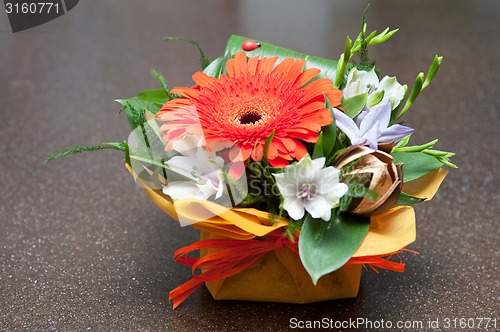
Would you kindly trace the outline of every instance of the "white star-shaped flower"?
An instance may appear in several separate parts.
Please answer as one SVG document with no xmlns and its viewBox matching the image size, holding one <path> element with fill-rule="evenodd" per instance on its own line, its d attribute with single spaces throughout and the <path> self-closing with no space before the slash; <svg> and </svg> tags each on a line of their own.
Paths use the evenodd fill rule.
<svg viewBox="0 0 500 332">
<path fill-rule="evenodd" d="M 283 206 L 293 220 L 300 220 L 304 215 L 306 210 L 313 218 L 321 218 L 326 221 L 330 220 L 332 209 L 338 206 L 340 198 L 346 194 L 348 189 L 347 185 L 339 182 L 340 171 L 332 166 L 324 167 L 325 162 L 325 158 L 319 158 L 312 160 L 308 154 L 298 162 L 285 167 L 283 173 L 273 174 L 276 180 L 276 183 L 284 199 Z"/>
</svg>

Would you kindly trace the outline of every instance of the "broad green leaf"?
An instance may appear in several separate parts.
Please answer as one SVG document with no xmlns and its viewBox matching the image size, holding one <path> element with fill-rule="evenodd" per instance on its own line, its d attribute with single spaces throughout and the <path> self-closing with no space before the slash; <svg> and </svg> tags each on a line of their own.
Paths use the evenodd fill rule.
<svg viewBox="0 0 500 332">
<path fill-rule="evenodd" d="M 216 59 L 206 67 L 203 71 L 206 74 L 213 77 L 218 78 L 224 73 L 225 65 L 228 58 L 228 56 L 221 56 Z"/>
<path fill-rule="evenodd" d="M 165 103 L 171 99 L 165 90 L 161 89 L 154 89 L 150 90 L 146 90 L 141 92 L 137 94 L 136 98 L 154 103 L 155 103 L 161 106 Z"/>
<path fill-rule="evenodd" d="M 261 42 L 261 46 L 253 51 L 247 52 L 246 53 L 248 57 L 258 56 L 267 57 L 278 56 L 280 61 L 285 58 L 306 59 L 305 69 L 312 68 L 317 68 L 321 70 L 319 77 L 326 77 L 334 82 L 336 78 L 337 61 L 318 57 L 305 54 L 266 43 Z M 233 56 L 238 52 L 242 51 L 242 43 L 250 38 L 234 35 L 232 35 L 228 41 L 226 47 L 225 54 L 229 56 Z M 347 67 L 347 73 L 352 65 L 351 63 Z"/>
<path fill-rule="evenodd" d="M 359 217 L 348 214 L 341 214 L 339 218 L 326 221 L 319 219 L 314 219 L 307 214 L 301 230 L 299 241 L 299 254 L 303 265 L 311 277 L 314 284 L 316 284 L 319 278 L 340 268 L 351 258 L 363 241 L 369 229 L 370 221 L 369 217 Z"/>
<path fill-rule="evenodd" d="M 325 108 L 330 110 L 333 121 L 330 125 L 323 127 L 322 131 L 323 135 L 322 138 L 323 154 L 326 158 L 332 153 L 337 137 L 337 130 L 334 113 L 333 112 L 332 107 L 327 97 L 325 95 Z"/>
<path fill-rule="evenodd" d="M 323 132 L 320 132 L 316 143 L 314 146 L 313 154 L 312 155 L 312 159 L 316 159 L 319 158 L 324 157 L 323 152 Z"/>
<path fill-rule="evenodd" d="M 393 163 L 403 163 L 403 173 L 404 183 L 421 177 L 441 167 L 442 163 L 432 156 L 426 154 L 421 152 L 397 152 L 392 154 L 394 159 Z"/>
<path fill-rule="evenodd" d="M 396 205 L 412 205 L 417 204 L 425 200 L 426 199 L 424 199 L 407 194 L 403 192 L 401 192 L 397 202 L 396 201 Z"/>
<path fill-rule="evenodd" d="M 353 118 L 357 116 L 361 111 L 366 104 L 367 102 L 368 95 L 365 91 L 365 93 L 345 99 L 342 101 L 341 108 L 343 108 L 346 114 L 351 118 Z"/>
</svg>

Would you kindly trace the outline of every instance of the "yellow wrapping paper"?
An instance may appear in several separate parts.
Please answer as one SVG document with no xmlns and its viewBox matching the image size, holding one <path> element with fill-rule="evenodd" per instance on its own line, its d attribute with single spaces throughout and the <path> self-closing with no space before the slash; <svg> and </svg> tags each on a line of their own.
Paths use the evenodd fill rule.
<svg viewBox="0 0 500 332">
<path fill-rule="evenodd" d="M 445 169 L 440 168 L 424 176 L 403 184 L 402 191 L 413 196 L 414 196 L 428 200 L 432 199 L 437 191 L 442 182 L 448 173 Z"/>
<path fill-rule="evenodd" d="M 303 266 L 298 255 L 287 248 L 280 248 L 270 252 L 244 271 L 221 280 L 206 282 L 206 286 L 216 300 L 241 300 L 298 303 L 306 303 L 353 297 L 357 297 L 361 275 L 362 265 L 347 265 L 336 271 L 320 278 L 316 286 L 312 284 L 311 278 Z M 287 220 L 276 217 L 273 223 L 269 222 L 269 213 L 253 209 L 227 209 L 210 202 L 191 199 L 178 200 L 174 203 L 159 190 L 150 189 L 147 183 L 137 177 L 132 170 L 128 168 L 155 205 L 175 219 L 189 220 L 192 226 L 201 230 L 201 239 L 226 238 L 245 240 L 266 235 L 275 230 L 287 226 Z M 396 252 L 414 241 L 416 237 L 415 216 L 412 206 L 397 206 L 384 213 L 371 217 L 370 230 L 353 257 L 381 255 Z M 404 184 L 403 191 L 411 195 L 431 200 L 446 175 L 447 171 L 440 169 L 420 178 Z M 207 215 L 217 215 L 208 219 L 203 218 Z M 206 251 L 202 249 L 201 256 L 206 255 Z"/>
<path fill-rule="evenodd" d="M 356 297 L 358 292 L 362 269 L 362 265 L 347 265 L 336 271 L 320 278 L 316 286 L 312 283 L 311 278 L 303 266 L 298 255 L 287 248 L 279 248 L 267 254 L 249 268 L 233 276 L 220 280 L 205 283 L 215 300 L 239 300 L 296 303 L 306 303 Z M 416 236 L 415 217 L 413 208 L 406 206 L 400 206 L 392 209 L 383 214 L 372 217 L 370 228 L 365 239 L 353 257 L 382 255 L 394 252 L 406 246 L 414 241 Z M 222 237 L 202 230 L 201 239 L 213 239 Z M 205 255 L 207 251 L 202 251 L 201 256 Z"/>
<path fill-rule="evenodd" d="M 347 265 L 336 271 L 320 278 L 316 286 L 312 283 L 311 278 L 303 266 L 298 255 L 287 248 L 281 248 L 270 252 L 244 271 L 224 279 L 204 283 L 215 300 L 237 300 L 290 303 L 306 303 L 356 297 L 359 289 L 362 265 Z M 201 239 L 212 239 L 221 237 L 209 232 L 201 231 Z M 207 254 L 202 250 L 202 255 Z"/>
</svg>

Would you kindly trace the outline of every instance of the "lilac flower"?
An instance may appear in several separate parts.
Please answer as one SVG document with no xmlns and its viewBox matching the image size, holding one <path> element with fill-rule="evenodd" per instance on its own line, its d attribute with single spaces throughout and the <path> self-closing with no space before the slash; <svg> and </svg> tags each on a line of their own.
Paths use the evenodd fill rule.
<svg viewBox="0 0 500 332">
<path fill-rule="evenodd" d="M 389 126 L 391 111 L 391 102 L 387 100 L 374 107 L 369 111 L 366 108 L 357 116 L 355 121 L 338 109 L 333 109 L 336 121 L 337 127 L 349 137 L 352 145 L 368 144 L 370 148 L 377 149 L 378 143 L 382 143 L 392 141 L 397 142 L 409 134 L 413 133 L 414 129 L 397 124 Z"/>
</svg>

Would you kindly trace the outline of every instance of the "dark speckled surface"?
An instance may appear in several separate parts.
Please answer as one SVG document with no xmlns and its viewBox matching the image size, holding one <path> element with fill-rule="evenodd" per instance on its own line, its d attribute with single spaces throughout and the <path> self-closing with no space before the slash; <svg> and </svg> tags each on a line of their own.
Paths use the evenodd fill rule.
<svg viewBox="0 0 500 332">
<path fill-rule="evenodd" d="M 174 312 L 167 299 L 169 291 L 189 278 L 189 270 L 173 263 L 173 250 L 197 239 L 196 231 L 180 227 L 150 203 L 122 166 L 119 152 L 103 152 L 71 157 L 44 167 L 42 160 L 49 152 L 70 146 L 124 140 L 128 135 L 127 124 L 113 99 L 131 96 L 140 90 L 157 86 L 147 73 L 152 67 L 164 73 L 172 86 L 191 84 L 190 75 L 198 69 L 196 49 L 178 42 L 164 43 L 161 37 L 171 35 L 198 39 L 211 59 L 220 54 L 230 33 L 242 34 L 315 55 L 338 58 L 345 35 L 356 36 L 364 3 L 341 1 L 150 1 L 146 2 L 109 0 L 99 2 L 81 1 L 72 11 L 56 20 L 30 30 L 12 34 L 5 12 L 0 15 L 0 329 L 8 331 L 62 330 L 152 330 L 181 331 L 287 330 L 292 316 L 302 320 L 328 318 L 339 320 L 362 318 L 390 321 L 422 321 L 427 331 L 427 321 L 439 319 L 441 329 L 445 318 L 496 317 L 500 327 L 498 257 L 500 201 L 499 159 L 500 1 L 378 1 L 372 4 L 368 16 L 369 27 L 381 30 L 387 26 L 401 28 L 392 42 L 373 48 L 370 54 L 385 73 L 411 85 L 417 72 L 426 70 L 435 54 L 444 55 L 443 65 L 430 89 L 424 92 L 408 116 L 408 123 L 418 129 L 415 137 L 418 144 L 438 136 L 440 149 L 455 151 L 459 169 L 450 173 L 434 201 L 417 206 L 418 239 L 411 247 L 421 255 L 404 255 L 408 266 L 405 274 L 364 272 L 359 298 L 307 305 L 213 301 L 205 289 L 199 290 Z"/>
</svg>

